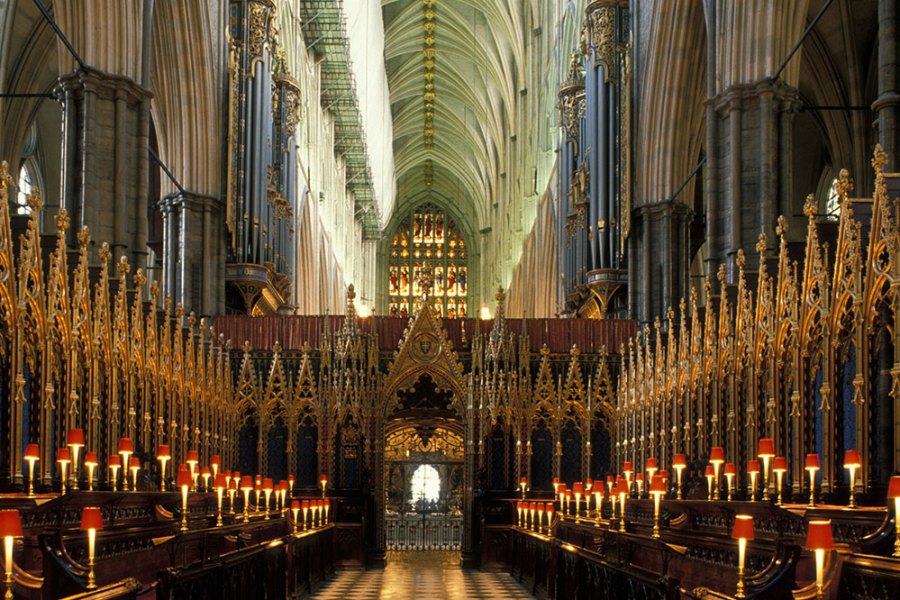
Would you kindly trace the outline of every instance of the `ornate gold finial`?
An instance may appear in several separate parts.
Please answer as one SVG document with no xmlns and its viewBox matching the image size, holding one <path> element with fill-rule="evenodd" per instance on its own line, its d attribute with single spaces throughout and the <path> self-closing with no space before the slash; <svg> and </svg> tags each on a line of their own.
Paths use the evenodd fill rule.
<svg viewBox="0 0 900 600">
<path fill-rule="evenodd" d="M 282 349 L 280 342 L 276 340 L 273 344 L 272 348 L 273 354 L 277 355 L 281 353 Z"/>
<path fill-rule="evenodd" d="M 744 266 L 745 266 L 746 260 L 745 254 L 742 248 L 737 250 L 736 263 L 740 270 L 743 270 Z"/>
<path fill-rule="evenodd" d="M 680 300 L 679 307 L 682 314 L 684 314 L 684 313 L 686 309 L 686 301 L 684 297 L 682 296 Z"/>
<path fill-rule="evenodd" d="M 756 250 L 762 259 L 764 257 L 767 247 L 767 238 L 765 233 L 760 233 L 758 241 L 756 245 Z"/>
<path fill-rule="evenodd" d="M 55 219 L 56 225 L 60 233 L 64 233 L 68 229 L 70 225 L 70 218 L 65 208 L 61 208 L 57 214 Z"/>
<path fill-rule="evenodd" d="M 111 256 L 111 253 L 109 245 L 107 242 L 103 242 L 98 252 L 98 254 L 102 261 L 106 264 Z"/>
<path fill-rule="evenodd" d="M 720 286 L 724 289 L 727 276 L 726 271 L 724 264 L 720 263 L 717 273 L 717 278 L 720 283 Z"/>
<path fill-rule="evenodd" d="M 174 310 L 175 315 L 179 320 L 184 316 L 185 312 L 183 307 L 180 303 L 175 306 L 175 312 Z"/>
<path fill-rule="evenodd" d="M 78 232 L 77 237 L 80 247 L 85 247 L 89 244 L 91 239 L 90 232 L 88 226 L 83 226 L 81 230 Z"/>
<path fill-rule="evenodd" d="M 143 269 L 139 268 L 138 267 L 133 278 L 133 282 L 136 288 L 142 288 L 147 280 L 144 274 Z"/>
<path fill-rule="evenodd" d="M 849 171 L 846 169 L 841 169 L 834 187 L 838 195 L 839 201 L 841 204 L 848 198 L 850 193 L 854 190 L 854 182 L 849 176 Z M 873 158 L 873 165 L 875 164 L 875 160 Z"/>
<path fill-rule="evenodd" d="M 197 320 L 196 315 L 193 311 L 191 311 L 187 318 L 189 326 L 192 330 L 195 325 Z"/>
<path fill-rule="evenodd" d="M 10 187 L 14 186 L 13 180 L 9 174 L 9 167 L 8 162 L 4 160 L 5 161 L 0 161 L 0 189 L 4 189 L 9 186 Z"/>
<path fill-rule="evenodd" d="M 654 320 L 654 328 L 658 333 L 662 325 L 661 324 L 660 317 L 657 315 Z"/>
<path fill-rule="evenodd" d="M 783 215 L 779 215 L 777 219 L 776 233 L 779 237 L 783 237 L 787 232 L 788 228 L 787 223 Z"/>
<path fill-rule="evenodd" d="M 130 270 L 130 265 L 127 257 L 123 255 L 120 258 L 117 267 L 117 273 L 123 278 Z"/>
<path fill-rule="evenodd" d="M 356 296 L 354 286 L 351 282 L 348 287 L 347 289 L 346 298 L 349 304 L 351 302 L 355 299 Z"/>
<path fill-rule="evenodd" d="M 573 344 L 572 348 L 570 350 L 570 354 L 572 358 L 573 359 L 577 359 L 580 353 L 577 344 Z"/>
<path fill-rule="evenodd" d="M 690 303 L 692 307 L 696 307 L 697 303 L 697 299 L 698 295 L 697 291 L 696 286 L 692 284 L 691 286 L 690 293 Z"/>
<path fill-rule="evenodd" d="M 150 290 L 150 297 L 154 299 L 157 298 L 159 291 L 159 286 L 157 280 L 153 280 L 151 283 Z"/>
<path fill-rule="evenodd" d="M 814 194 L 809 194 L 807 197 L 803 207 L 803 211 L 806 216 L 811 223 L 814 219 L 817 212 L 817 206 L 815 200 Z"/>
<path fill-rule="evenodd" d="M 502 286 L 498 286 L 497 291 L 494 298 L 498 303 L 500 303 L 504 302 L 505 298 L 505 294 Z"/>
<path fill-rule="evenodd" d="M 226 351 L 230 351 L 232 348 L 232 340 L 228 338 L 225 344 Z"/>
<path fill-rule="evenodd" d="M 712 285 L 712 281 L 710 277 L 708 276 L 707 276 L 704 281 L 704 288 L 707 296 L 708 298 L 711 293 Z"/>
<path fill-rule="evenodd" d="M 669 306 L 667 312 L 667 317 L 669 321 L 673 320 L 675 316 L 675 312 L 673 308 L 674 307 Z"/>
<path fill-rule="evenodd" d="M 888 158 L 886 152 L 880 144 L 876 144 L 873 154 L 873 158 L 871 164 L 877 175 L 880 174 L 883 168 L 887 163 Z"/>
<path fill-rule="evenodd" d="M 245 353 L 249 353 L 251 349 L 251 345 L 249 341 L 250 340 L 245 340 L 243 344 L 243 350 Z"/>
<path fill-rule="evenodd" d="M 43 204 L 43 199 L 39 187 L 34 187 L 31 194 L 27 195 L 27 204 L 31 209 L 33 214 L 38 212 L 42 210 Z"/>
<path fill-rule="evenodd" d="M 549 356 L 550 352 L 550 351 L 546 343 L 544 343 L 541 348 L 540 352 L 542 356 Z"/>
</svg>

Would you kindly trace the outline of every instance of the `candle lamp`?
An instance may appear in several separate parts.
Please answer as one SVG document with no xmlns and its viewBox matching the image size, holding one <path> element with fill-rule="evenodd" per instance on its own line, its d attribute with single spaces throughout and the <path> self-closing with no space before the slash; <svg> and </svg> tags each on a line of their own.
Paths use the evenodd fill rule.
<svg viewBox="0 0 900 600">
<path fill-rule="evenodd" d="M 258 480 L 254 483 L 253 493 L 255 494 L 256 505 L 255 512 L 262 512 L 263 494 L 262 482 Z"/>
<path fill-rule="evenodd" d="M 312 515 L 313 527 L 318 527 L 319 523 L 319 512 L 321 500 L 317 499 L 311 503 Z"/>
<path fill-rule="evenodd" d="M 713 465 L 714 473 L 713 500 L 719 500 L 719 485 L 718 481 L 719 472 L 719 468 L 725 461 L 724 448 L 717 446 L 711 449 L 709 462 Z"/>
<path fill-rule="evenodd" d="M 748 461 L 748 468 L 747 468 L 750 480 L 749 489 L 750 501 L 755 502 L 755 497 L 757 485 L 757 480 L 760 470 L 759 459 L 752 459 Z"/>
<path fill-rule="evenodd" d="M 527 525 L 528 529 L 535 529 L 535 515 L 536 507 L 534 501 L 530 501 L 526 503 L 528 508 L 527 517 Z"/>
<path fill-rule="evenodd" d="M 552 531 L 553 517 L 555 510 L 552 502 L 546 504 L 547 528 L 547 535 L 552 535 Z"/>
<path fill-rule="evenodd" d="M 177 476 L 176 484 L 181 491 L 182 503 L 182 518 L 180 531 L 184 532 L 188 531 L 188 495 L 193 483 L 193 479 L 189 470 L 186 468 L 179 468 Z"/>
<path fill-rule="evenodd" d="M 645 465 L 645 469 L 647 472 L 647 481 L 652 483 L 652 479 L 655 474 L 659 471 L 658 461 L 655 457 L 651 457 L 646 460 Z"/>
<path fill-rule="evenodd" d="M 776 484 L 777 500 L 776 505 L 781 506 L 782 504 L 782 498 L 783 478 L 788 469 L 786 458 L 781 456 L 776 456 L 774 460 L 773 471 L 776 476 Z"/>
<path fill-rule="evenodd" d="M 825 552 L 833 549 L 834 545 L 832 528 L 830 520 L 813 520 L 808 523 L 808 529 L 806 543 L 806 547 L 815 552 L 816 574 L 816 598 L 823 598 L 824 594 L 824 568 Z"/>
<path fill-rule="evenodd" d="M 585 501 L 585 518 L 589 517 L 590 509 L 591 492 L 594 486 L 593 479 L 586 479 L 584 483 Z"/>
<path fill-rule="evenodd" d="M 608 492 L 608 495 L 612 495 L 612 491 L 615 484 L 615 477 L 612 475 L 608 475 L 606 479 L 606 484 Z"/>
<path fill-rule="evenodd" d="M 136 457 L 132 457 L 130 460 L 130 469 L 132 473 L 132 484 L 133 492 L 138 492 L 138 480 L 137 482 L 138 475 L 141 465 L 140 460 Z"/>
<path fill-rule="evenodd" d="M 281 506 L 281 512 L 282 516 L 285 516 L 285 512 L 287 508 L 287 503 L 286 505 L 288 490 L 288 482 L 283 480 L 282 479 L 281 486 L 280 494 L 281 500 L 280 504 Z"/>
<path fill-rule="evenodd" d="M 598 525 L 602 518 L 602 503 L 603 497 L 602 486 L 599 486 L 594 489 L 595 505 L 596 519 Z"/>
<path fill-rule="evenodd" d="M 297 535 L 298 529 L 297 525 L 298 521 L 298 517 L 301 507 L 300 501 L 295 499 L 291 503 L 291 510 L 293 517 L 293 533 Z"/>
<path fill-rule="evenodd" d="M 70 429 L 67 435 L 67 445 L 71 451 L 72 463 L 71 474 L 73 479 L 72 486 L 73 491 L 79 489 L 78 479 L 79 465 L 78 459 L 80 451 L 85 445 L 84 431 L 81 429 Z"/>
<path fill-rule="evenodd" d="M 331 501 L 328 499 L 326 499 L 322 501 L 324 512 L 323 521 L 323 525 L 327 523 L 328 523 L 328 515 L 330 507 Z"/>
<path fill-rule="evenodd" d="M 294 489 L 295 476 L 291 473 L 288 477 L 288 483 L 289 487 L 288 491 L 292 494 Z"/>
<path fill-rule="evenodd" d="M 265 495 L 265 520 L 269 520 L 270 518 L 269 512 L 271 503 L 271 497 L 274 487 L 272 478 L 265 478 L 263 485 L 263 491 Z"/>
<path fill-rule="evenodd" d="M 733 526 L 732 537 L 738 540 L 739 547 L 738 560 L 738 580 L 735 598 L 745 598 L 744 587 L 744 571 L 746 548 L 747 542 L 755 538 L 752 515 L 737 515 Z"/>
<path fill-rule="evenodd" d="M 625 514 L 626 500 L 630 487 L 626 482 L 625 486 L 621 484 L 618 486 L 618 490 L 620 509 L 620 513 L 619 532 L 626 532 L 625 523 Z"/>
<path fill-rule="evenodd" d="M 543 533 L 543 518 L 545 503 L 539 502 L 536 507 L 538 520 L 537 521 L 537 533 Z"/>
<path fill-rule="evenodd" d="M 520 500 L 516 502 L 517 516 L 517 526 L 522 528 L 523 510 L 523 501 Z"/>
<path fill-rule="evenodd" d="M 171 453 L 169 445 L 164 444 L 159 444 L 156 459 L 160 462 L 160 491 L 166 491 L 166 464 L 171 458 Z"/>
<path fill-rule="evenodd" d="M 244 495 L 243 512 L 243 522 L 245 523 L 249 522 L 250 493 L 254 486 L 252 478 L 248 475 L 244 475 L 241 479 L 240 488 Z"/>
<path fill-rule="evenodd" d="M 197 491 L 197 481 L 199 474 L 196 470 L 196 468 L 199 463 L 199 454 L 197 450 L 189 450 L 185 461 L 188 467 L 192 480 L 191 489 L 192 493 Z"/>
<path fill-rule="evenodd" d="M 613 527 L 613 521 L 616 517 L 616 511 L 617 489 L 614 487 L 610 489 L 609 499 L 611 507 L 609 527 L 611 531 Z"/>
<path fill-rule="evenodd" d="M 38 445 L 34 443 L 27 443 L 24 454 L 24 458 L 28 465 L 28 480 L 29 478 L 28 493 L 28 497 L 34 497 L 34 465 L 39 459 L 40 454 Z"/>
<path fill-rule="evenodd" d="M 101 511 L 99 507 L 84 507 L 82 511 L 81 529 L 88 532 L 88 581 L 86 589 L 92 590 L 97 588 L 94 571 L 95 561 L 95 555 L 96 535 L 97 531 L 103 528 Z"/>
<path fill-rule="evenodd" d="M 552 479 L 552 483 L 554 491 L 554 498 L 558 493 L 558 489 L 560 485 L 560 481 L 558 477 L 553 477 Z"/>
<path fill-rule="evenodd" d="M 567 489 L 565 492 L 566 510 L 567 513 L 571 515 L 571 507 L 570 507 L 572 495 L 572 490 Z"/>
<path fill-rule="evenodd" d="M 111 454 L 108 460 L 108 468 L 111 473 L 110 477 L 111 485 L 111 490 L 116 493 L 117 490 L 117 485 L 118 471 L 121 467 L 121 457 L 117 454 Z"/>
<path fill-rule="evenodd" d="M 232 478 L 228 483 L 227 490 L 228 497 L 229 501 L 229 514 L 233 515 L 235 514 L 234 505 L 234 497 L 237 491 L 238 480 Z"/>
<path fill-rule="evenodd" d="M 223 526 L 222 511 L 222 503 L 225 490 L 227 486 L 224 474 L 218 474 L 213 481 L 217 496 L 217 519 L 216 526 Z"/>
<path fill-rule="evenodd" d="M 87 470 L 88 491 L 93 492 L 93 484 L 94 472 L 99 463 L 97 453 L 93 451 L 85 452 L 84 463 Z"/>
<path fill-rule="evenodd" d="M 226 478 L 226 488 L 230 487 L 231 482 L 232 478 L 232 472 L 229 470 L 223 470 L 223 473 Z"/>
<path fill-rule="evenodd" d="M 57 461 L 59 465 L 61 477 L 61 494 L 66 495 L 66 489 L 67 471 L 68 467 L 71 462 L 71 456 L 68 448 L 59 448 L 57 451 Z"/>
<path fill-rule="evenodd" d="M 206 466 L 203 466 L 200 472 L 200 476 L 203 480 L 203 491 L 207 492 L 211 491 L 209 484 L 210 477 L 213 475 L 210 468 Z"/>
<path fill-rule="evenodd" d="M 632 475 L 634 472 L 633 463 L 630 461 L 624 461 L 623 466 L 623 472 L 629 489 L 628 490 L 630 494 L 631 480 Z"/>
<path fill-rule="evenodd" d="M 634 477 L 637 496 L 637 498 L 641 498 L 642 494 L 644 479 L 642 473 L 636 473 Z"/>
<path fill-rule="evenodd" d="M 221 459 L 219 455 L 212 455 L 210 458 L 210 469 L 211 467 L 213 481 L 215 481 L 219 471 L 221 463 Z"/>
<path fill-rule="evenodd" d="M 580 499 L 584 492 L 582 482 L 575 482 L 573 485 L 573 494 L 575 498 L 575 514 L 576 522 L 580 522 Z"/>
<path fill-rule="evenodd" d="M 895 526 L 896 531 L 895 536 L 895 541 L 894 550 L 892 556 L 896 558 L 900 558 L 900 476 L 891 476 L 889 484 L 887 497 L 894 500 Z"/>
<path fill-rule="evenodd" d="M 848 469 L 850 473 L 849 492 L 849 503 L 848 508 L 852 509 L 856 508 L 855 497 L 856 470 L 861 467 L 861 461 L 859 451 L 851 449 L 845 451 L 844 468 Z"/>
<path fill-rule="evenodd" d="M 523 477 L 522 477 L 520 481 L 519 487 L 520 487 L 522 495 L 523 500 L 524 499 L 526 498 L 527 484 L 527 478 Z"/>
<path fill-rule="evenodd" d="M 669 489 L 668 487 L 669 475 L 667 470 L 664 469 L 659 471 L 658 475 L 662 478 L 663 482 L 666 487 L 666 492 L 667 494 Z"/>
<path fill-rule="evenodd" d="M 684 454 L 675 454 L 673 461 L 673 468 L 676 473 L 676 486 L 677 494 L 676 498 L 681 501 L 682 497 L 682 473 L 686 467 L 686 458 Z"/>
<path fill-rule="evenodd" d="M 310 509 L 310 500 L 303 500 L 301 503 L 301 508 L 303 515 L 302 530 L 306 530 L 307 526 L 307 515 Z"/>
<path fill-rule="evenodd" d="M 820 467 L 819 458 L 817 454 L 807 454 L 805 464 L 805 470 L 808 470 L 810 481 L 810 494 L 809 507 L 812 508 L 815 506 L 815 481 L 816 473 Z"/>
<path fill-rule="evenodd" d="M 120 438 L 118 445 L 118 453 L 121 457 L 121 467 L 126 469 L 130 466 L 129 458 L 133 453 L 133 441 L 129 438 Z M 123 491 L 129 491 L 127 473 L 123 473 Z"/>
<path fill-rule="evenodd" d="M 557 488 L 557 494 L 559 498 L 560 509 L 565 516 L 565 496 L 567 487 L 565 483 L 560 483 Z"/>
<path fill-rule="evenodd" d="M 737 475 L 736 466 L 734 463 L 726 463 L 724 469 L 724 474 L 726 479 L 727 491 L 727 501 L 732 501 L 733 485 L 734 477 Z"/>
<path fill-rule="evenodd" d="M 19 511 L 14 509 L 0 510 L 0 534 L 4 538 L 5 554 L 5 598 L 9 600 L 13 599 L 12 586 L 13 580 L 12 576 L 14 567 L 13 553 L 14 547 L 14 541 L 16 537 L 22 537 L 23 533 Z"/>
<path fill-rule="evenodd" d="M 666 487 L 660 475 L 654 475 L 651 479 L 649 491 L 654 501 L 654 524 L 652 536 L 654 538 L 660 538 L 659 520 L 660 502 L 666 491 Z"/>
<path fill-rule="evenodd" d="M 763 476 L 763 501 L 769 501 L 769 463 L 771 459 L 775 457 L 775 451 L 774 440 L 771 438 L 761 438 L 758 442 L 758 457 L 762 460 Z"/>
<path fill-rule="evenodd" d="M 714 466 L 710 464 L 706 466 L 705 472 L 705 476 L 707 480 L 708 490 L 708 501 L 713 501 L 713 489 L 714 485 L 713 482 L 715 475 L 715 471 Z"/>
<path fill-rule="evenodd" d="M 323 474 L 320 477 L 320 485 L 322 489 L 322 497 L 324 500 L 326 493 L 326 489 L 328 481 L 327 475 Z"/>
</svg>

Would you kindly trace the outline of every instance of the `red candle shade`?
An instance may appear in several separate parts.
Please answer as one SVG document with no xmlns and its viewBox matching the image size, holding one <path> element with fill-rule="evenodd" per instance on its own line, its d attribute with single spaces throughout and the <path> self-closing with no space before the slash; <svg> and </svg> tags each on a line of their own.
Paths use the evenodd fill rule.
<svg viewBox="0 0 900 600">
<path fill-rule="evenodd" d="M 758 443 L 758 453 L 757 453 L 759 457 L 775 457 L 775 452 L 774 439 L 770 438 L 761 438 Z"/>
<path fill-rule="evenodd" d="M 178 472 L 187 471 L 188 471 L 188 468 L 186 464 L 182 463 L 180 463 L 178 468 Z"/>
<path fill-rule="evenodd" d="M 736 475 L 737 473 L 736 469 L 736 465 L 733 463 L 726 463 L 724 469 L 724 474 L 727 475 Z"/>
<path fill-rule="evenodd" d="M 900 498 L 900 476 L 892 476 L 889 483 L 888 492 L 888 498 L 895 499 Z"/>
<path fill-rule="evenodd" d="M 753 459 L 748 461 L 748 465 L 747 469 L 748 473 L 760 473 L 760 465 L 759 460 Z"/>
<path fill-rule="evenodd" d="M 573 494 L 583 494 L 584 491 L 582 482 L 575 482 L 573 485 Z"/>
<path fill-rule="evenodd" d="M 806 548 L 813 550 L 830 550 L 834 548 L 834 544 L 832 528 L 830 520 L 816 520 L 808 522 L 808 532 L 806 542 Z"/>
<path fill-rule="evenodd" d="M 634 471 L 632 462 L 630 461 L 625 461 L 623 467 L 623 472 L 627 474 L 632 472 Z"/>
<path fill-rule="evenodd" d="M 643 482 L 643 474 L 641 473 L 637 473 L 635 476 L 635 480 L 639 482 Z"/>
<path fill-rule="evenodd" d="M 108 463 L 110 467 L 121 467 L 121 460 L 119 456 L 117 455 L 110 455 L 109 460 L 108 458 Z"/>
<path fill-rule="evenodd" d="M 552 482 L 554 484 L 559 484 L 560 482 L 559 478 L 557 477 L 553 477 Z"/>
<path fill-rule="evenodd" d="M 177 487 L 191 487 L 193 480 L 190 471 L 186 470 L 179 470 L 177 477 Z"/>
<path fill-rule="evenodd" d="M 656 458 L 653 457 L 646 459 L 645 470 L 651 470 L 658 471 L 658 463 Z"/>
<path fill-rule="evenodd" d="M 707 465 L 705 471 L 705 476 L 712 477 L 715 475 L 715 471 L 713 466 L 711 465 Z"/>
<path fill-rule="evenodd" d="M 686 468 L 687 464 L 686 462 L 686 458 L 684 454 L 675 454 L 673 460 L 673 468 Z"/>
<path fill-rule="evenodd" d="M 565 483 L 561 483 L 558 488 L 558 493 L 565 493 L 568 491 Z"/>
<path fill-rule="evenodd" d="M 81 429 L 70 429 L 67 435 L 67 445 L 72 446 L 84 446 L 85 442 L 84 431 Z"/>
<path fill-rule="evenodd" d="M 593 486 L 593 481 L 592 479 L 588 479 L 584 482 L 585 484 L 585 490 L 591 490 Z"/>
<path fill-rule="evenodd" d="M 270 478 L 265 478 L 263 482 L 263 489 L 266 490 L 272 490 L 274 486 L 273 485 L 273 480 Z"/>
<path fill-rule="evenodd" d="M 88 530 L 90 529 L 99 530 L 103 529 L 103 524 L 101 510 L 99 507 L 93 507 L 89 506 L 83 508 L 82 512 L 81 525 L 81 530 Z"/>
<path fill-rule="evenodd" d="M 652 494 L 660 493 L 665 494 L 666 492 L 665 482 L 664 484 L 662 477 L 658 475 L 654 475 L 651 480 L 649 492 Z"/>
<path fill-rule="evenodd" d="M 85 454 L 84 461 L 86 465 L 98 465 L 98 456 L 96 452 L 90 451 Z"/>
<path fill-rule="evenodd" d="M 39 445 L 34 443 L 30 443 L 26 445 L 24 456 L 25 460 L 39 460 Z"/>
<path fill-rule="evenodd" d="M 861 459 L 858 450 L 847 450 L 845 453 L 844 463 L 844 467 L 848 468 L 852 467 L 857 468 L 861 467 Z"/>
<path fill-rule="evenodd" d="M 7 510 L 0 510 L 0 537 L 19 537 L 23 536 L 23 532 L 21 522 L 19 511 L 15 509 L 9 509 Z"/>
<path fill-rule="evenodd" d="M 320 484 L 322 484 L 327 483 L 328 479 L 326 475 L 324 473 L 320 478 Z"/>
<path fill-rule="evenodd" d="M 209 467 L 205 466 L 201 468 L 201 475 L 202 477 L 206 477 L 211 476 L 211 471 Z"/>
<path fill-rule="evenodd" d="M 818 454 L 807 454 L 805 462 L 805 469 L 819 469 L 820 467 L 819 459 Z"/>
<path fill-rule="evenodd" d="M 667 481 L 669 477 L 668 471 L 666 470 L 660 470 L 657 474 L 662 478 L 663 482 Z"/>
<path fill-rule="evenodd" d="M 242 476 L 240 472 L 241 471 L 234 471 L 232 475 L 232 479 L 236 481 L 240 481 Z"/>
<path fill-rule="evenodd" d="M 548 515 L 552 515 L 555 511 L 554 506 L 552 503 L 547 503 L 545 509 L 548 514 Z"/>
<path fill-rule="evenodd" d="M 212 455 L 210 459 L 210 466 L 215 465 L 217 466 L 221 464 L 221 460 L 219 455 Z"/>
<path fill-rule="evenodd" d="M 724 463 L 725 461 L 724 448 L 716 446 L 712 448 L 710 454 L 709 461 L 712 463 Z"/>
<path fill-rule="evenodd" d="M 157 459 L 170 459 L 171 455 L 170 446 L 163 444 L 158 446 Z"/>
<path fill-rule="evenodd" d="M 71 460 L 70 452 L 68 448 L 59 448 L 57 451 L 57 462 L 70 462 Z"/>
<path fill-rule="evenodd" d="M 732 538 L 737 539 L 751 540 L 755 539 L 754 532 L 753 517 L 749 515 L 737 515 L 732 530 Z"/>
<path fill-rule="evenodd" d="M 189 450 L 187 456 L 186 463 L 190 463 L 194 462 L 195 463 L 199 462 L 199 455 L 197 450 Z"/>
<path fill-rule="evenodd" d="M 140 460 L 136 457 L 132 457 L 130 460 L 130 468 L 139 468 L 141 464 Z"/>
<path fill-rule="evenodd" d="M 291 501 L 291 510 L 300 510 L 301 508 L 301 503 L 300 501 L 295 499 Z"/>
<path fill-rule="evenodd" d="M 133 453 L 133 441 L 129 438 L 120 438 L 118 446 L 118 453 Z"/>
<path fill-rule="evenodd" d="M 781 456 L 776 456 L 774 459 L 773 471 L 778 472 L 780 471 L 785 473 L 788 469 L 786 458 Z"/>
<path fill-rule="evenodd" d="M 310 501 L 308 500 L 303 500 L 301 504 L 301 507 L 304 509 L 309 509 L 310 507 Z"/>
<path fill-rule="evenodd" d="M 223 489 L 227 487 L 226 479 L 226 475 L 223 473 L 219 473 L 216 477 L 214 487 L 218 489 Z"/>
</svg>

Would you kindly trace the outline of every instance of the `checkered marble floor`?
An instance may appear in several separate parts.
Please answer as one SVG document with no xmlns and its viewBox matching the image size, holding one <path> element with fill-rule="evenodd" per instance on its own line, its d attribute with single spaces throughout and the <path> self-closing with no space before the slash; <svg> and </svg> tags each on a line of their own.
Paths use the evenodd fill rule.
<svg viewBox="0 0 900 600">
<path fill-rule="evenodd" d="M 460 566 L 459 553 L 450 551 L 397 551 L 387 553 L 387 565 L 384 570 L 356 571 L 340 571 L 311 598 L 318 600 L 398 600 L 415 599 L 438 600 L 500 599 L 525 599 L 533 597 L 506 573 L 484 572 L 473 570 L 463 570 Z"/>
</svg>

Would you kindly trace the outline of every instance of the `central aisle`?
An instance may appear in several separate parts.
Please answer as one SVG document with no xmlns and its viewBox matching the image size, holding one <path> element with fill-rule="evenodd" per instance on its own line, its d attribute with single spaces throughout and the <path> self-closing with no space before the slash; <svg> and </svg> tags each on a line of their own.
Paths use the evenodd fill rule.
<svg viewBox="0 0 900 600">
<path fill-rule="evenodd" d="M 486 572 L 475 570 L 463 570 L 460 566 L 459 553 L 450 551 L 399 551 L 388 553 L 385 570 L 355 571 L 341 571 L 311 598 L 321 600 L 364 600 L 387 599 L 394 600 L 417 599 L 440 600 L 494 599 L 527 599 L 533 597 L 506 573 Z"/>
</svg>

